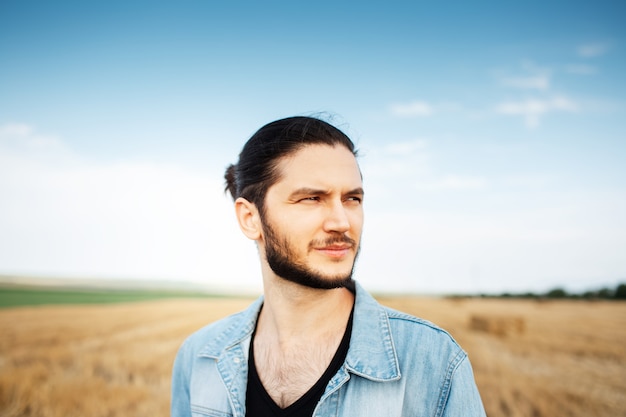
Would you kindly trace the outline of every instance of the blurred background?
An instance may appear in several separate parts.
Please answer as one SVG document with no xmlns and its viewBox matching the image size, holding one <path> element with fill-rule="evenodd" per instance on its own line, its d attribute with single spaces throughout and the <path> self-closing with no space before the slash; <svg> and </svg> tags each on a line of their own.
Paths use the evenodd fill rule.
<svg viewBox="0 0 626 417">
<path fill-rule="evenodd" d="M 342 129 L 358 144 L 366 191 L 366 225 L 355 277 L 372 292 L 451 293 L 541 292 L 558 286 L 572 292 L 618 284 L 626 279 L 626 25 L 626 3 L 621 1 L 429 2 L 286 2 L 0 1 L 0 275 L 54 278 L 137 280 L 147 283 L 167 282 L 182 286 L 191 283 L 221 290 L 261 291 L 256 248 L 237 229 L 230 199 L 223 193 L 223 170 L 235 160 L 244 142 L 264 123 L 291 115 L 319 115 Z"/>
</svg>

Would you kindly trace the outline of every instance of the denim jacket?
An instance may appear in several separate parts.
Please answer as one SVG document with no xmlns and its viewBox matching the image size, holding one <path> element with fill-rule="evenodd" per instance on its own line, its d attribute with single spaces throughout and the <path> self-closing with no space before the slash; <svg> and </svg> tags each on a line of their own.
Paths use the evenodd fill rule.
<svg viewBox="0 0 626 417">
<path fill-rule="evenodd" d="M 468 357 L 447 332 L 424 320 L 381 306 L 357 284 L 352 336 L 346 359 L 339 371 L 332 377 L 314 412 L 315 417 L 398 417 L 403 416 L 462 417 L 486 416 Z M 172 381 L 171 417 L 245 417 L 245 408 L 249 344 L 263 300 L 261 297 L 246 310 L 204 327 L 189 337 L 182 345 L 175 360 Z"/>
</svg>

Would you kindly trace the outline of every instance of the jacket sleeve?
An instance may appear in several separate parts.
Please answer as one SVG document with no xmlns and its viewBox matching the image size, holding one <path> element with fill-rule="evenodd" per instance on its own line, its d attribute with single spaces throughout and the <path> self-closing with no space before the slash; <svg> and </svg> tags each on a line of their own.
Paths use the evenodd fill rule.
<svg viewBox="0 0 626 417">
<path fill-rule="evenodd" d="M 191 365 L 186 342 L 180 348 L 175 359 L 172 372 L 171 395 L 171 417 L 191 417 L 190 398 L 189 383 L 190 385 L 190 371 Z"/>
<path fill-rule="evenodd" d="M 452 377 L 449 395 L 443 412 L 442 417 L 485 417 L 486 415 L 482 401 L 477 387 L 475 381 L 472 368 L 469 360 L 466 356 L 463 361 L 460 363 Z"/>
</svg>

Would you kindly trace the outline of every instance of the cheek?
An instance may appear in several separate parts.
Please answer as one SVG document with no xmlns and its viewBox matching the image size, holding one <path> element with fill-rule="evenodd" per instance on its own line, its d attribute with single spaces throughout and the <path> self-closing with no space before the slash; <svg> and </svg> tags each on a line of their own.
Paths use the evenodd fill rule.
<svg viewBox="0 0 626 417">
<path fill-rule="evenodd" d="M 301 235 L 313 232 L 322 227 L 324 217 L 319 212 L 312 210 L 300 210 L 285 216 L 280 220 L 285 230 L 289 231 L 290 234 L 295 235 Z"/>
<path fill-rule="evenodd" d="M 360 234 L 360 230 L 362 230 L 364 222 L 364 219 L 362 210 L 360 210 L 350 214 L 350 224 L 352 229 Z"/>
</svg>

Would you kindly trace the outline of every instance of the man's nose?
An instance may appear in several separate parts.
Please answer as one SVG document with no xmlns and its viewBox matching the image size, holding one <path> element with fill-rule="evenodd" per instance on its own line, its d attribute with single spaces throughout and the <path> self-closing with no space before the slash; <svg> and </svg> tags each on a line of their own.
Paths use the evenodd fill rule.
<svg viewBox="0 0 626 417">
<path fill-rule="evenodd" d="M 330 232 L 337 232 L 344 233 L 350 229 L 350 222 L 347 210 L 344 206 L 342 202 L 336 202 L 331 205 L 328 210 L 324 225 L 325 231 Z"/>
</svg>

